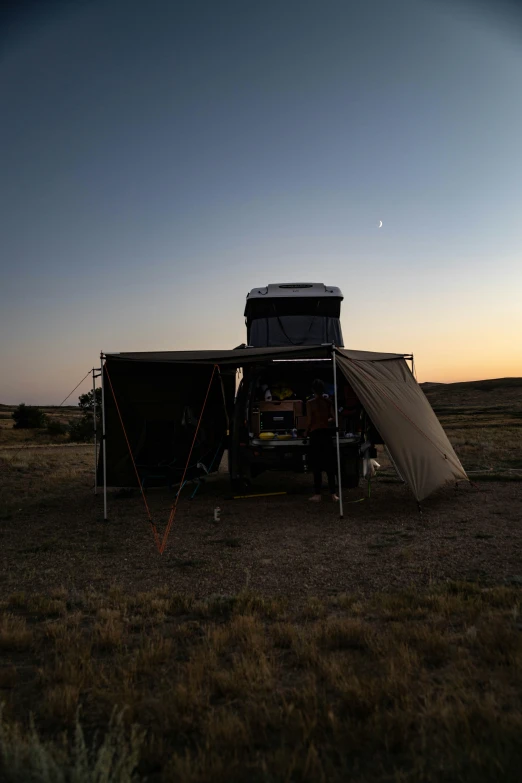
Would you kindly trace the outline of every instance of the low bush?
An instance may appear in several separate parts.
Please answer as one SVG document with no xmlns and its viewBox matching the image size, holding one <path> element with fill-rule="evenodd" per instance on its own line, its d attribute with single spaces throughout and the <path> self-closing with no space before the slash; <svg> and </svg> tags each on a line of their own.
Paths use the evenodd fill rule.
<svg viewBox="0 0 522 783">
<path fill-rule="evenodd" d="M 68 431 L 67 426 L 61 422 L 57 420 L 49 420 L 47 427 L 47 433 L 51 436 L 57 436 L 66 435 Z"/>
<path fill-rule="evenodd" d="M 21 403 L 12 414 L 12 417 L 15 422 L 13 426 L 16 429 L 36 429 L 45 428 L 47 421 L 47 417 L 40 408 L 32 406 L 28 406 L 23 403 Z"/>
<path fill-rule="evenodd" d="M 93 440 L 93 422 L 92 415 L 87 414 L 78 419 L 72 420 L 69 423 L 69 437 L 72 442 L 89 442 Z"/>
</svg>

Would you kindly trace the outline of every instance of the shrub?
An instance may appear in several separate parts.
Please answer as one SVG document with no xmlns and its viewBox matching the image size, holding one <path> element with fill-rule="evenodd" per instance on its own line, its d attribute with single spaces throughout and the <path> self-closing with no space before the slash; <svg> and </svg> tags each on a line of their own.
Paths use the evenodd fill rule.
<svg viewBox="0 0 522 783">
<path fill-rule="evenodd" d="M 122 712 L 113 711 L 107 731 L 100 737 L 95 735 L 91 745 L 87 743 L 77 715 L 73 742 L 66 746 L 41 738 L 31 717 L 28 730 L 15 723 L 9 722 L 2 716 L 2 705 L 0 705 L 0 777 L 5 783 L 40 782 L 65 783 L 70 780 L 79 783 L 92 783 L 99 780 L 108 783 L 131 783 L 136 780 L 136 771 L 145 734 L 133 725 L 126 730 Z"/>
<path fill-rule="evenodd" d="M 21 403 L 15 410 L 12 415 L 14 422 L 13 427 L 19 429 L 33 429 L 44 428 L 47 423 L 47 416 L 38 407 L 28 406 L 23 403 Z"/>
<path fill-rule="evenodd" d="M 94 436 L 93 429 L 93 419 L 94 397 L 93 391 L 80 395 L 78 405 L 83 414 L 81 418 L 69 421 L 69 436 L 71 441 L 78 442 L 91 442 Z M 96 389 L 96 410 L 97 426 L 100 427 L 101 407 L 101 387 Z"/>
<path fill-rule="evenodd" d="M 71 441 L 78 442 L 88 442 L 92 441 L 94 436 L 93 431 L 93 422 L 92 415 L 85 414 L 85 415 L 78 419 L 72 420 L 69 423 L 69 437 Z"/>
<path fill-rule="evenodd" d="M 47 433 L 51 436 L 58 436 L 67 434 L 68 429 L 66 425 L 59 421 L 55 419 L 50 419 L 47 425 Z"/>
<path fill-rule="evenodd" d="M 94 395 L 92 390 L 86 393 L 79 396 L 79 400 L 78 405 L 84 414 L 91 413 L 92 415 L 94 404 Z M 96 396 L 97 416 L 101 410 L 102 400 L 102 391 L 100 386 L 96 390 Z"/>
</svg>

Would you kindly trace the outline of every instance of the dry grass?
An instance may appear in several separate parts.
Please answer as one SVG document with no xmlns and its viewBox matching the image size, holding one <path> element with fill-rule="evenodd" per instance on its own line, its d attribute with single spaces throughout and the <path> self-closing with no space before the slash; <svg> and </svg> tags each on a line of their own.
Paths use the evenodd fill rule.
<svg viewBox="0 0 522 783">
<path fill-rule="evenodd" d="M 111 524 L 99 524 L 99 506 L 92 497 L 92 446 L 7 449 L 0 434 L 0 780 L 10 783 L 33 781 L 95 783 L 138 780 L 198 783 L 271 783 L 276 781 L 418 783 L 518 781 L 522 764 L 521 501 L 521 485 L 507 482 L 440 493 L 425 504 L 422 518 L 407 491 L 390 477 L 375 481 L 370 502 L 352 504 L 342 524 L 332 504 L 317 509 L 306 503 L 308 476 L 295 480 L 295 495 L 237 503 L 223 499 L 225 482 L 209 484 L 193 503 L 181 503 L 168 552 L 157 557 L 139 499 L 110 497 Z M 487 463 L 494 477 L 516 467 L 520 388 L 514 385 L 503 403 L 497 395 L 485 405 L 484 389 L 436 392 L 444 422 L 467 468 Z M 158 490 L 148 498 L 157 519 L 166 519 L 172 498 Z M 211 519 L 218 501 L 223 520 L 217 528 Z M 268 476 L 269 485 L 287 482 L 287 477 Z M 346 500 L 355 500 L 362 493 L 355 489 Z"/>
<path fill-rule="evenodd" d="M 88 471 L 93 469 L 93 445 L 60 445 L 37 447 L 33 444 L 20 449 L 8 449 L 0 447 L 0 468 L 2 479 L 0 479 L 0 520 L 11 517 L 19 508 L 27 505 L 38 506 L 43 502 L 71 491 L 72 485 L 85 481 L 88 486 L 92 486 L 93 480 Z"/>
<path fill-rule="evenodd" d="M 6 613 L 0 617 L 0 650 L 4 651 L 21 650 L 27 649 L 31 642 L 32 638 L 32 634 L 31 630 L 27 628 L 27 623 L 25 618 L 16 616 L 12 614 Z"/>
<path fill-rule="evenodd" d="M 74 609 L 50 621 L 47 614 L 35 614 L 31 597 L 12 596 L 6 629 L 17 643 L 4 649 L 6 678 L 0 682 L 4 711 L 0 729 L 0 777 L 5 781 L 38 780 L 116 781 L 146 778 L 150 781 L 347 781 L 518 781 L 522 756 L 522 636 L 519 616 L 522 591 L 506 587 L 482 589 L 468 583 L 450 583 L 429 590 L 378 594 L 366 600 L 313 601 L 313 614 L 283 607 L 281 601 L 249 593 L 188 602 L 185 596 L 168 596 L 168 589 L 149 592 L 146 600 L 120 594 L 76 594 L 64 598 Z M 151 631 L 137 630 L 131 620 L 137 607 L 156 602 L 156 618 L 163 617 Z M 51 771 L 46 779 L 38 770 L 44 766 Z M 30 636 L 24 618 L 32 615 Z"/>
</svg>

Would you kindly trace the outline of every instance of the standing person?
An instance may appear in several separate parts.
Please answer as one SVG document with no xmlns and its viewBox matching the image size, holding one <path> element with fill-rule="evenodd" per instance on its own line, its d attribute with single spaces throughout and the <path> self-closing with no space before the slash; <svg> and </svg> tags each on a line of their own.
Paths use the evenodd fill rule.
<svg viewBox="0 0 522 783">
<path fill-rule="evenodd" d="M 334 450 L 332 440 L 332 432 L 329 428 L 329 424 L 335 415 L 331 401 L 324 396 L 324 383 L 318 379 L 313 382 L 312 387 L 315 397 L 307 403 L 307 434 L 310 439 L 309 455 L 314 478 L 314 494 L 309 501 L 317 502 L 321 501 L 322 477 L 322 471 L 326 472 L 328 479 L 329 491 L 333 501 L 338 501 L 335 482 L 335 465 Z"/>
</svg>

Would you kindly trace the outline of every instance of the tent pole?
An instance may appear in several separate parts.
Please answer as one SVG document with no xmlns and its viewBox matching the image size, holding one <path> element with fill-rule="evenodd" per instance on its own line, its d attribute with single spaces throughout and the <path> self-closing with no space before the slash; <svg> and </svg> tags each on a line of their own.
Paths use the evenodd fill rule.
<svg viewBox="0 0 522 783">
<path fill-rule="evenodd" d="M 102 405 L 102 439 L 103 461 L 103 485 L 104 507 L 104 521 L 107 521 L 107 488 L 106 471 L 107 467 L 106 454 L 106 420 L 105 397 L 104 366 L 103 368 L 103 352 L 100 353 L 101 373 Z"/>
<path fill-rule="evenodd" d="M 94 494 L 97 495 L 97 433 L 96 410 L 96 401 L 95 372 L 95 368 L 92 369 L 93 389 L 93 420 L 94 442 Z"/>
<path fill-rule="evenodd" d="M 336 359 L 336 351 L 334 346 L 333 348 L 332 357 L 334 381 L 334 392 L 335 414 L 336 438 L 337 462 L 338 487 L 339 495 L 339 506 L 340 518 L 343 518 L 343 502 L 342 491 L 341 470 L 340 447 L 339 428 L 338 405 L 337 380 Z"/>
</svg>

